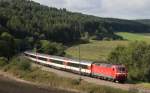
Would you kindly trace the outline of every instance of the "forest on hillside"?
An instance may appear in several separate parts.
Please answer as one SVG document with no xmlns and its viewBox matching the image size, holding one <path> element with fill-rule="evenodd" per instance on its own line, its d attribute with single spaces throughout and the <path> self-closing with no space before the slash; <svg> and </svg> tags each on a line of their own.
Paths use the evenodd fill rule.
<svg viewBox="0 0 150 93">
<path fill-rule="evenodd" d="M 65 49 L 63 45 L 65 45 L 71 43 L 82 41 L 88 41 L 89 38 L 101 40 L 106 39 L 113 40 L 117 39 L 121 39 L 121 37 L 114 34 L 114 32 L 118 31 L 139 32 L 143 31 L 146 32 L 150 32 L 150 26 L 134 21 L 130 20 L 126 20 L 107 18 L 102 18 L 83 14 L 79 13 L 75 13 L 67 11 L 65 8 L 61 9 L 54 8 L 52 7 L 48 7 L 32 1 L 26 0 L 0 0 L 0 51 L 0 56 L 3 56 L 9 58 L 15 54 L 21 52 L 21 51 L 30 50 L 36 47 L 41 52 L 45 52 L 51 54 L 59 55 L 63 55 L 64 54 L 63 50 Z"/>
</svg>

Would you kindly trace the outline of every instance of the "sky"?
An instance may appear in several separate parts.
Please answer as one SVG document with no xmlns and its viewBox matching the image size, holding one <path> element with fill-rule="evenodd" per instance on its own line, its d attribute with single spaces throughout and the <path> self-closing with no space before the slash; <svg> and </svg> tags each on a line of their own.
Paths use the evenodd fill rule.
<svg viewBox="0 0 150 93">
<path fill-rule="evenodd" d="M 38 2 L 41 4 L 52 7 L 61 8 L 65 8 L 70 11 L 75 12 L 80 12 L 86 14 L 93 15 L 101 17 L 106 17 L 128 19 L 150 19 L 150 0 L 32 0 Z"/>
</svg>

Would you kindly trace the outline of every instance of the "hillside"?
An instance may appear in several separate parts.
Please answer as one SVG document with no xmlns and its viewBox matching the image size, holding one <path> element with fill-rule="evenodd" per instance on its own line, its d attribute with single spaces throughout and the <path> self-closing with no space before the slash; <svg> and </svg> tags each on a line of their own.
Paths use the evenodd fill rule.
<svg viewBox="0 0 150 93">
<path fill-rule="evenodd" d="M 136 21 L 150 26 L 150 19 L 142 19 L 140 20 L 134 20 Z"/>
<path fill-rule="evenodd" d="M 104 40 L 102 39 L 112 40 L 121 39 L 121 37 L 113 33 L 116 32 L 120 32 L 124 31 L 129 32 L 150 32 L 150 26 L 135 21 L 109 18 L 104 18 L 87 15 L 80 13 L 75 13 L 68 11 L 65 9 L 59 9 L 51 7 L 44 6 L 32 1 L 24 0 L 0 0 L 0 52 L 1 50 L 0 56 L 4 56 L 9 58 L 11 56 L 21 51 L 30 50 L 36 47 L 39 50 L 43 50 L 39 52 L 47 51 L 45 53 L 55 54 L 55 52 L 59 52 L 61 50 L 62 45 L 57 45 L 57 43 L 62 43 L 66 45 L 67 44 L 82 41 L 80 40 L 86 41 L 90 38 L 98 40 Z M 59 53 L 56 54 L 60 55 L 64 53 L 63 52 Z M 51 42 L 58 42 L 56 43 L 52 43 L 51 45 Z"/>
<path fill-rule="evenodd" d="M 92 36 L 96 34 L 100 38 L 106 37 L 116 39 L 115 34 L 113 34 L 109 28 L 106 29 L 103 25 L 98 17 L 90 16 L 78 13 L 74 13 L 70 12 L 65 9 L 60 9 L 44 6 L 34 2 L 30 2 L 26 0 L 4 0 L 0 2 L 0 22 L 1 32 L 3 31 L 8 32 L 12 35 L 17 38 L 27 38 L 31 37 L 35 40 L 40 39 L 44 39 L 57 42 L 66 43 L 77 41 L 85 37 Z"/>
<path fill-rule="evenodd" d="M 86 15 L 79 13 L 74 13 L 70 12 L 65 9 L 60 9 L 44 6 L 34 2 L 30 2 L 26 0 L 2 0 L 0 4 L 0 20 L 1 28 L 2 28 L 7 31 L 7 30 L 16 37 L 19 38 L 29 37 L 32 36 L 36 39 L 48 39 L 53 41 L 64 42 L 70 42 L 75 41 L 86 35 L 85 32 L 89 32 L 88 33 L 89 36 L 94 35 L 98 33 L 102 33 L 102 38 L 103 36 L 108 37 L 113 37 L 112 32 L 115 31 L 120 32 L 124 31 L 129 32 L 150 32 L 150 27 L 141 23 L 134 21 L 130 20 L 126 20 L 109 18 L 103 18 L 92 16 Z M 59 34 L 61 34 L 61 38 L 60 36 Z"/>
</svg>

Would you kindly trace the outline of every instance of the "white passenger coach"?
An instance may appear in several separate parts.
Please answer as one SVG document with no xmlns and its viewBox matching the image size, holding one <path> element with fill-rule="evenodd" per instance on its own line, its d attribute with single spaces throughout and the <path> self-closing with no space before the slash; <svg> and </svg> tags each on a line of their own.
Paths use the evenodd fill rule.
<svg viewBox="0 0 150 93">
<path fill-rule="evenodd" d="M 70 59 L 68 58 L 55 56 L 38 53 L 36 53 L 28 51 L 23 53 L 25 54 L 25 56 L 29 59 L 35 62 L 50 66 L 59 68 L 67 70 L 72 71 L 79 73 L 81 72 L 81 74 L 86 74 L 90 75 L 91 73 L 91 66 L 92 62 L 88 61 L 82 61 Z"/>
</svg>

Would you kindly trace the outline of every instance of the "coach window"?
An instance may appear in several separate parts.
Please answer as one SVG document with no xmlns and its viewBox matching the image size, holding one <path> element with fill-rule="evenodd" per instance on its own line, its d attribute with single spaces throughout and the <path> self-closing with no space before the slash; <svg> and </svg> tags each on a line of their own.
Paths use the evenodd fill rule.
<svg viewBox="0 0 150 93">
<path fill-rule="evenodd" d="M 47 59 L 42 57 L 38 57 L 38 59 L 43 61 L 47 61 Z"/>
<path fill-rule="evenodd" d="M 72 63 L 68 63 L 68 66 L 77 67 L 79 68 L 79 64 Z"/>
<path fill-rule="evenodd" d="M 25 56 L 30 56 L 27 54 L 25 54 Z"/>
<path fill-rule="evenodd" d="M 35 58 L 36 58 L 36 56 L 30 55 L 30 57 Z"/>
<path fill-rule="evenodd" d="M 52 60 L 53 63 L 59 64 L 63 64 L 63 62 L 61 61 L 56 60 Z"/>
<path fill-rule="evenodd" d="M 88 69 L 88 66 L 86 65 L 82 65 L 80 66 L 84 69 Z"/>
<path fill-rule="evenodd" d="M 73 63 L 68 63 L 68 66 L 73 66 Z"/>
</svg>

